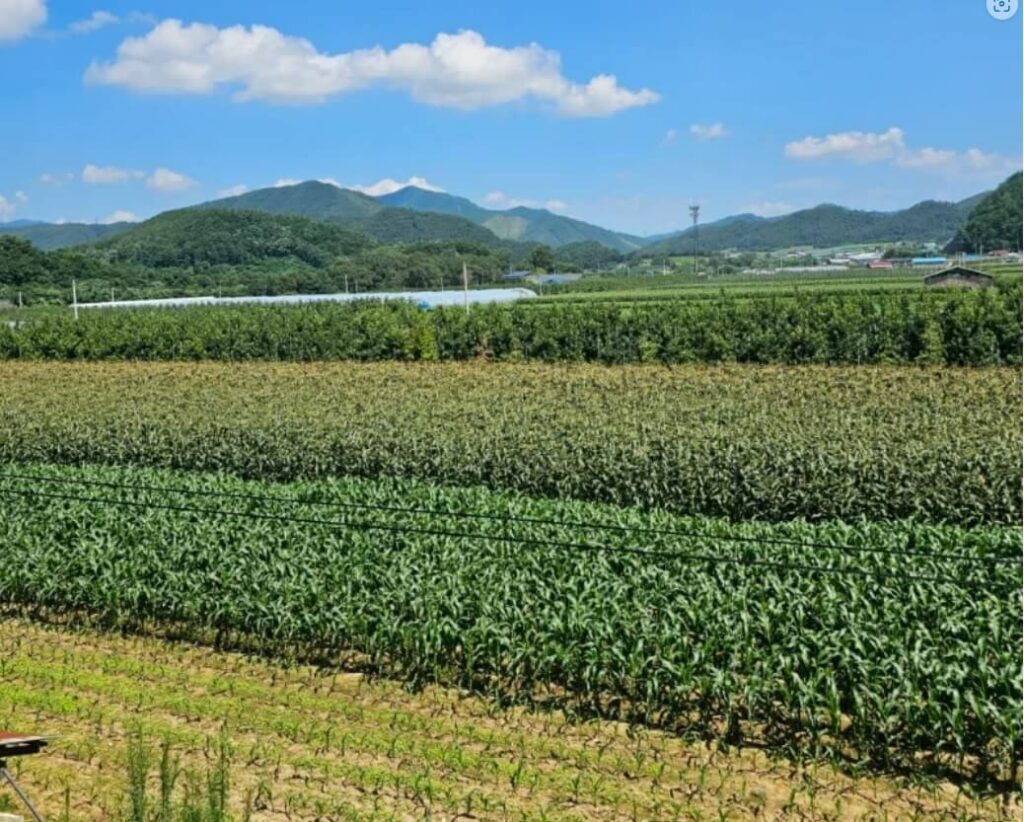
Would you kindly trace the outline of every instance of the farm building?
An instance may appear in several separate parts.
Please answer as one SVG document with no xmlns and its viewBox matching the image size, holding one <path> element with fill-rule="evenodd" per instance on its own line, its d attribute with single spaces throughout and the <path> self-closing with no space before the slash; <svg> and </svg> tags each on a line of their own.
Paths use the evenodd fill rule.
<svg viewBox="0 0 1024 822">
<path fill-rule="evenodd" d="M 940 256 L 931 256 L 927 257 L 916 257 L 912 258 L 911 263 L 914 266 L 937 266 L 946 264 L 948 261 L 946 257 Z"/>
<path fill-rule="evenodd" d="M 990 275 L 960 266 L 953 267 L 934 273 L 924 278 L 925 287 L 965 288 L 970 289 L 988 288 L 994 286 L 994 278 Z"/>
</svg>

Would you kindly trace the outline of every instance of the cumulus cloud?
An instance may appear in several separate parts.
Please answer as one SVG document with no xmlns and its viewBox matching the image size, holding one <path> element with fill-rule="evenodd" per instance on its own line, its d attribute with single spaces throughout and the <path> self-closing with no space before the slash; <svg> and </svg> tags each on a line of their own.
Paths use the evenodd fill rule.
<svg viewBox="0 0 1024 822">
<path fill-rule="evenodd" d="M 903 131 L 899 128 L 894 127 L 883 133 L 853 131 L 830 134 L 823 137 L 809 137 L 787 143 L 785 149 L 786 156 L 797 159 L 816 159 L 830 157 L 848 160 L 859 163 L 867 163 L 893 159 L 906 150 Z"/>
<path fill-rule="evenodd" d="M 25 36 L 48 19 L 45 0 L 0 0 L 0 42 L 12 42 Z"/>
<path fill-rule="evenodd" d="M 661 145 L 664 146 L 670 145 L 676 142 L 678 138 L 678 133 L 676 129 L 670 128 L 665 133 L 661 141 Z"/>
<path fill-rule="evenodd" d="M 218 197 L 231 197 L 238 196 L 245 193 L 249 190 L 248 186 L 244 184 L 237 184 L 218 191 Z"/>
<path fill-rule="evenodd" d="M 138 179 L 144 176 L 144 171 L 126 169 L 114 166 L 99 166 L 92 164 L 86 164 L 81 174 L 82 181 L 91 184 L 113 184 L 126 182 L 132 179 Z"/>
<path fill-rule="evenodd" d="M 120 18 L 116 15 L 108 11 L 102 10 L 96 10 L 87 18 L 71 23 L 69 29 L 72 33 L 79 34 L 91 33 L 106 26 L 115 24 L 120 22 Z"/>
<path fill-rule="evenodd" d="M 23 204 L 30 202 L 29 201 L 29 197 L 25 192 L 21 190 L 14 191 L 14 199 Z"/>
<path fill-rule="evenodd" d="M 542 209 L 558 212 L 566 211 L 568 207 L 567 203 L 559 199 L 537 200 L 511 197 L 501 191 L 491 191 L 483 199 L 484 204 L 499 209 L 507 209 L 519 207 Z"/>
<path fill-rule="evenodd" d="M 690 133 L 699 140 L 706 141 L 720 139 L 728 135 L 728 131 L 721 122 L 717 122 L 710 124 L 694 124 L 690 126 Z"/>
<path fill-rule="evenodd" d="M 932 147 L 912 148 L 908 146 L 902 129 L 893 127 L 882 133 L 854 131 L 830 134 L 823 137 L 809 137 L 788 143 L 785 148 L 786 156 L 802 160 L 832 158 L 861 163 L 888 162 L 897 167 L 933 172 L 952 177 L 987 176 L 1008 174 L 1020 167 L 1019 159 L 985 152 L 975 147 L 962 152 L 950 149 L 940 149 Z"/>
<path fill-rule="evenodd" d="M 430 183 L 422 176 L 410 176 L 406 181 L 399 181 L 389 178 L 384 178 L 370 185 L 362 185 L 354 184 L 346 187 L 373 197 L 389 194 L 410 186 L 433 192 L 443 192 L 444 189 Z"/>
<path fill-rule="evenodd" d="M 10 202 L 4 195 L 0 194 L 0 218 L 7 218 L 13 216 L 16 210 L 14 203 Z"/>
<path fill-rule="evenodd" d="M 139 218 L 136 214 L 128 210 L 119 209 L 104 217 L 100 222 L 105 224 L 109 224 L 121 222 L 138 222 Z"/>
<path fill-rule="evenodd" d="M 198 185 L 196 181 L 182 174 L 160 166 L 146 180 L 146 186 L 151 189 L 162 192 L 179 192 Z"/>
<path fill-rule="evenodd" d="M 122 86 L 141 92 L 207 94 L 226 86 L 234 89 L 236 101 L 260 100 L 275 103 L 315 104 L 334 96 L 371 88 L 398 90 L 425 104 L 469 110 L 533 98 L 549 104 L 568 117 L 606 116 L 628 108 L 656 103 L 660 95 L 646 88 L 634 91 L 621 87 L 613 75 L 601 74 L 582 84 L 568 80 L 562 73 L 560 55 L 537 44 L 507 48 L 489 45 L 478 32 L 439 33 L 430 44 L 404 43 L 391 50 L 376 47 L 335 54 L 321 52 L 309 41 L 262 25 L 221 27 L 167 18 L 142 37 L 126 38 L 119 46 L 114 61 L 94 62 L 86 72 L 86 82 Z"/>
<path fill-rule="evenodd" d="M 748 213 L 763 217 L 773 217 L 787 214 L 795 210 L 791 204 L 783 201 L 763 201 L 744 205 L 741 209 L 741 213 Z"/>
</svg>

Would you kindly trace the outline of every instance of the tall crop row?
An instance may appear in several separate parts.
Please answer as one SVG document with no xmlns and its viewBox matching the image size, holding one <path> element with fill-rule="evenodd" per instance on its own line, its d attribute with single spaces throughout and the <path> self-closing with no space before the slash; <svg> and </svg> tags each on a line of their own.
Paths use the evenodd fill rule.
<svg viewBox="0 0 1024 822">
<path fill-rule="evenodd" d="M 116 364 L 0 363 L 0 460 L 42 460 L 64 464 L 113 463 L 236 473 L 251 478 L 412 477 L 444 484 L 513 489 L 537 496 L 566 497 L 741 519 L 893 519 L 959 523 L 1015 522 L 1021 518 L 1021 401 L 1019 375 L 1011 369 L 976 370 L 813 367 L 622 367 L 476 364 Z"/>
<path fill-rule="evenodd" d="M 438 680 L 513 698 L 561 701 L 580 709 L 737 741 L 754 740 L 782 749 L 827 752 L 882 766 L 951 768 L 979 778 L 1011 778 L 1021 751 L 1020 626 L 1018 603 L 1020 533 L 1014 528 L 967 529 L 913 525 L 735 525 L 570 503 L 538 502 L 480 491 L 448 491 L 410 483 L 357 481 L 281 486 L 137 469 L 82 469 L 5 466 L 4 472 L 116 483 L 118 488 L 0 479 L 0 530 L 5 536 L 0 575 L 0 602 L 51 615 L 87 614 L 121 627 L 172 625 L 187 633 L 334 658 L 354 652 L 370 669 L 421 684 Z M 616 532 L 523 522 L 336 508 L 323 503 L 367 504 L 617 524 Z M 217 496 L 222 493 L 287 496 L 301 505 Z M 649 527 L 696 532 L 687 537 L 638 532 Z M 105 505 L 97 498 L 120 499 L 166 508 Z M 147 490 L 147 486 L 190 489 L 198 494 Z M 196 509 L 232 510 L 242 516 L 227 517 Z M 332 519 L 334 525 L 296 522 L 302 518 Z"/>
<path fill-rule="evenodd" d="M 36 319 L 14 327 L 0 326 L 0 359 L 319 360 L 465 360 L 483 357 L 500 360 L 585 361 L 609 364 L 643 362 L 864 363 L 899 363 L 975 365 L 1020 363 L 1021 343 L 1021 290 L 1017 285 L 979 293 L 879 293 L 805 294 L 753 299 L 738 297 L 613 305 L 528 304 L 476 306 L 468 313 L 457 307 L 424 312 L 410 305 L 331 305 L 83 312 L 77 322 L 69 314 Z"/>
</svg>

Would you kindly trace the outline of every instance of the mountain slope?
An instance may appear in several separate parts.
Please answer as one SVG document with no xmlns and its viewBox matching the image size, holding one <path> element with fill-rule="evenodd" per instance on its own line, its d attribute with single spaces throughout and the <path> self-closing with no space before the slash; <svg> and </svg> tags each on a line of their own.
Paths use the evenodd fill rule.
<svg viewBox="0 0 1024 822">
<path fill-rule="evenodd" d="M 952 253 L 967 251 L 995 250 L 1000 248 L 1019 251 L 1022 247 L 1022 212 L 1024 208 L 1024 198 L 1022 194 L 1022 174 L 1018 172 L 1007 179 L 993 191 L 978 202 L 947 248 Z"/>
<path fill-rule="evenodd" d="M 825 204 L 779 217 L 761 218 L 750 215 L 739 215 L 699 227 L 699 247 L 703 250 L 772 250 L 796 246 L 828 247 L 854 243 L 889 242 L 947 242 L 964 222 L 978 196 L 957 203 L 924 201 L 902 210 L 893 212 L 859 211 L 831 204 Z M 691 253 L 693 245 L 693 228 L 654 242 L 645 248 L 645 252 L 656 254 Z"/>
<path fill-rule="evenodd" d="M 542 209 L 518 207 L 504 211 L 485 209 L 464 198 L 441 192 L 433 192 L 409 186 L 389 194 L 376 198 L 385 205 L 464 217 L 490 230 L 501 239 L 523 242 L 543 243 L 555 247 L 578 242 L 595 241 L 615 250 L 625 252 L 636 250 L 644 244 L 641 238 L 603 228 Z"/>
<path fill-rule="evenodd" d="M 355 191 L 316 181 L 307 181 L 299 184 L 266 188 L 227 198 L 207 202 L 192 207 L 198 209 L 241 210 L 258 211 L 273 214 L 284 214 L 301 216 L 317 220 L 360 219 L 370 217 L 382 210 L 384 206 L 373 198 Z"/>
<path fill-rule="evenodd" d="M 392 193 L 375 197 L 377 201 L 388 206 L 426 212 L 452 215 L 465 218 L 480 224 L 493 213 L 465 198 L 443 192 L 430 191 L 413 186 L 407 186 Z"/>
<path fill-rule="evenodd" d="M 388 207 L 367 218 L 330 219 L 326 222 L 352 230 L 362 232 L 385 244 L 407 244 L 454 241 L 475 243 L 490 248 L 498 247 L 502 243 L 497 236 L 486 228 L 463 218 L 456 216 Z"/>
<path fill-rule="evenodd" d="M 228 198 L 207 202 L 194 207 L 198 209 L 237 210 L 257 211 L 271 214 L 300 216 L 329 223 L 348 230 L 363 232 L 385 243 L 412 243 L 457 240 L 493 246 L 499 241 L 495 235 L 475 222 L 463 218 L 456 213 L 432 213 L 428 210 L 391 207 L 364 194 L 317 181 L 308 181 L 297 185 L 267 188 Z"/>
<path fill-rule="evenodd" d="M 296 216 L 268 214 L 256 211 L 240 211 L 190 208 L 166 212 L 135 226 L 122 234 L 87 247 L 88 252 L 111 262 L 125 263 L 151 268 L 175 267 L 200 268 L 213 266 L 258 264 L 268 260 L 293 260 L 318 268 L 328 265 L 341 255 L 354 254 L 374 244 L 368 237 L 322 222 Z"/>
<path fill-rule="evenodd" d="M 0 224 L 0 234 L 8 234 L 26 239 L 41 250 L 53 250 L 69 246 L 92 242 L 124 232 L 132 228 L 136 224 L 128 222 L 106 224 L 66 223 L 35 223 L 27 225 Z"/>
</svg>

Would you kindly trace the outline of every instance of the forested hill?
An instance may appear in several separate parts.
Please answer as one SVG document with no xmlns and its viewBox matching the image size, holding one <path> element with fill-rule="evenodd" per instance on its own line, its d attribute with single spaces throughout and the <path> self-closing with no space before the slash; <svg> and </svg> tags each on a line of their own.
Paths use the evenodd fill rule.
<svg viewBox="0 0 1024 822">
<path fill-rule="evenodd" d="M 385 244 L 461 241 L 497 246 L 499 242 L 498 235 L 461 216 L 422 212 L 412 209 L 390 207 L 367 195 L 319 181 L 308 181 L 299 184 L 266 188 L 231 197 L 200 204 L 194 209 L 236 210 L 255 211 L 279 215 L 293 215 L 330 223 L 339 227 L 364 233 Z"/>
<path fill-rule="evenodd" d="M 183 209 L 163 213 L 117 236 L 100 241 L 89 248 L 89 253 L 111 262 L 127 263 L 148 268 L 175 267 L 195 268 L 222 265 L 243 265 L 259 263 L 269 259 L 293 259 L 318 267 L 326 265 L 338 256 L 356 253 L 374 244 L 366 235 L 301 217 L 267 214 L 254 211 L 227 211 Z"/>
<path fill-rule="evenodd" d="M 25 225 L 0 224 L 0 235 L 11 235 L 23 238 L 42 250 L 51 250 L 91 242 L 121 233 L 132 228 L 136 224 L 129 222 L 120 222 L 107 224 L 77 223 L 48 223 L 38 222 Z"/>
<path fill-rule="evenodd" d="M 978 202 L 947 248 L 951 253 L 989 251 L 999 249 L 1022 250 L 1022 221 L 1024 217 L 1024 198 L 1022 194 L 1022 172 L 1017 172 L 1006 180 L 996 189 Z"/>
<path fill-rule="evenodd" d="M 925 201 L 903 210 L 892 212 L 860 211 L 829 204 L 822 205 L 776 218 L 763 218 L 752 215 L 741 215 L 699 227 L 699 246 L 705 250 L 770 250 L 799 246 L 829 247 L 855 243 L 888 242 L 922 243 L 931 242 L 946 243 L 954 236 L 981 195 L 957 203 Z M 693 228 L 652 243 L 646 250 L 654 254 L 688 253 L 693 247 Z"/>
</svg>

